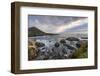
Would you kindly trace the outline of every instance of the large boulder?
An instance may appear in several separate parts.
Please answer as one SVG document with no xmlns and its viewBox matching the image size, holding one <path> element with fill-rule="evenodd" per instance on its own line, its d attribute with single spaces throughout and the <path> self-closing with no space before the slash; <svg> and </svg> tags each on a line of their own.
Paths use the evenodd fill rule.
<svg viewBox="0 0 100 76">
<path fill-rule="evenodd" d="M 41 42 L 37 42 L 34 44 L 38 47 L 42 47 L 46 45 L 45 44 Z"/>
</svg>

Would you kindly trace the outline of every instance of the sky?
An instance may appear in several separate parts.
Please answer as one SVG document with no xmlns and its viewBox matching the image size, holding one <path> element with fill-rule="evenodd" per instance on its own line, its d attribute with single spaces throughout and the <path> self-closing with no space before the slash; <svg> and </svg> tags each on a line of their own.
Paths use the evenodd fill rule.
<svg viewBox="0 0 100 76">
<path fill-rule="evenodd" d="M 53 16 L 39 15 L 29 15 L 28 18 L 28 27 L 35 27 L 47 33 L 56 33 L 71 32 L 87 32 L 88 30 L 88 18 L 86 17 L 78 17 L 64 16 Z"/>
</svg>

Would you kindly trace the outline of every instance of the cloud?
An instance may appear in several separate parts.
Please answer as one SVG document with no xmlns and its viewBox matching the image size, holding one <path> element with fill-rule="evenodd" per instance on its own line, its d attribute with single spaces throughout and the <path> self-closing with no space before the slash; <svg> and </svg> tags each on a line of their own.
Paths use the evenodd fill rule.
<svg viewBox="0 0 100 76">
<path fill-rule="evenodd" d="M 68 23 L 69 24 L 65 24 L 57 29 L 56 32 L 60 33 L 66 31 L 70 29 L 70 32 L 73 27 L 74 29 L 72 30 L 75 30 L 75 27 L 80 27 L 85 24 L 88 23 L 87 17 L 86 19 L 82 19 Z M 81 29 L 82 29 L 82 28 L 81 27 Z M 86 29 L 87 29 L 87 28 L 86 27 Z M 77 30 L 76 29 L 76 31 L 77 31 Z"/>
<path fill-rule="evenodd" d="M 30 27 L 38 27 L 36 28 L 40 29 L 45 32 L 50 33 L 59 33 L 66 32 L 68 30 L 72 31 L 70 30 L 73 29 L 76 27 L 80 27 L 86 23 L 88 23 L 88 21 L 86 17 L 76 17 L 62 16 L 41 16 L 43 15 L 39 16 L 37 15 L 33 15 L 28 17 L 29 21 L 28 19 L 29 23 L 28 21 L 29 24 L 27 25 Z"/>
</svg>

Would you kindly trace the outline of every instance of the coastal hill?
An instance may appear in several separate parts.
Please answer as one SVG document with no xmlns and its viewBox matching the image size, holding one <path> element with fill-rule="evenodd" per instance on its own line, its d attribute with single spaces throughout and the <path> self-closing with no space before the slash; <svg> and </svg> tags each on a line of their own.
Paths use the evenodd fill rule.
<svg viewBox="0 0 100 76">
<path fill-rule="evenodd" d="M 38 36 L 49 35 L 59 35 L 57 34 L 47 33 L 42 31 L 39 29 L 35 27 L 31 27 L 29 28 L 28 29 L 28 37 Z"/>
</svg>

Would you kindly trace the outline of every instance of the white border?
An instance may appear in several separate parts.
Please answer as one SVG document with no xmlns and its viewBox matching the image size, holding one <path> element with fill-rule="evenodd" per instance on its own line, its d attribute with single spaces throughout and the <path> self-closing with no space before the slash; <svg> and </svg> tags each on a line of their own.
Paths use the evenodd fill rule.
<svg viewBox="0 0 100 76">
<path fill-rule="evenodd" d="M 84 66 L 93 65 L 94 65 L 94 11 L 78 10 L 74 9 L 76 10 L 70 9 L 64 9 L 46 8 L 26 7 L 21 7 L 20 10 L 20 18 L 21 16 L 20 25 L 20 41 L 21 39 L 20 44 L 20 68 L 21 70 L 30 69 L 35 69 L 50 68 L 66 67 Z M 27 49 L 28 45 L 28 14 L 43 15 L 51 15 L 66 16 L 71 16 L 84 17 L 88 17 L 88 46 L 89 44 L 88 49 L 88 59 L 74 59 L 58 60 L 54 60 L 38 61 L 28 61 L 28 47 Z"/>
</svg>

